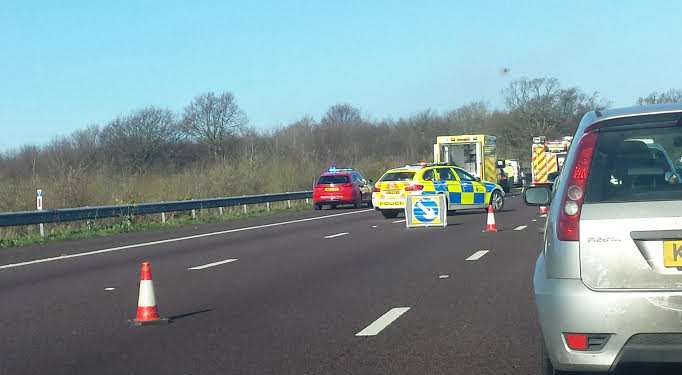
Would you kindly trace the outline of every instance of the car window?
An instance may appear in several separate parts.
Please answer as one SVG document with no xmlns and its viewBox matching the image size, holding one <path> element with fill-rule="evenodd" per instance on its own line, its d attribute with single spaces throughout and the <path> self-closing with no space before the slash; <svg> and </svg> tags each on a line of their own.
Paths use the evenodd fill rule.
<svg viewBox="0 0 682 375">
<path fill-rule="evenodd" d="M 438 168 L 437 171 L 439 180 L 452 181 L 456 180 L 451 168 Z"/>
<path fill-rule="evenodd" d="M 322 185 L 331 184 L 339 184 L 348 183 L 350 178 L 346 175 L 327 175 L 325 176 L 321 176 L 318 181 L 318 184 Z"/>
<path fill-rule="evenodd" d="M 353 175 L 352 173 L 352 180 L 353 182 L 357 182 L 359 181 L 359 177 L 358 175 L 354 173 Z"/>
<path fill-rule="evenodd" d="M 434 170 L 432 169 L 427 169 L 423 174 L 422 179 L 426 181 L 433 181 L 435 178 Z"/>
<path fill-rule="evenodd" d="M 399 171 L 401 172 L 390 172 L 385 174 L 380 180 L 381 181 L 387 181 L 391 182 L 400 181 L 410 181 L 413 179 L 415 172 L 403 171 Z"/>
<path fill-rule="evenodd" d="M 682 185 L 680 177 L 682 161 L 682 127 L 655 127 L 643 129 L 600 132 L 590 169 L 585 197 L 585 202 L 623 202 L 657 200 L 682 200 Z"/>
<path fill-rule="evenodd" d="M 455 170 L 457 173 L 461 181 L 474 181 L 475 179 L 475 177 L 463 170 L 456 168 L 455 169 Z"/>
</svg>

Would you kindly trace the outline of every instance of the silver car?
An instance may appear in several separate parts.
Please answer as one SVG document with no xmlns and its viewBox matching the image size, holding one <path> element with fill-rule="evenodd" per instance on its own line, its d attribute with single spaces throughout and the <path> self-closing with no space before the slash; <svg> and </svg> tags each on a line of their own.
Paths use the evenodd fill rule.
<svg viewBox="0 0 682 375">
<path fill-rule="evenodd" d="M 586 113 L 580 123 L 563 169 L 553 188 L 539 186 L 527 188 L 523 196 L 528 205 L 551 205 L 546 221 L 544 247 L 537 260 L 533 279 L 535 299 L 544 343 L 543 370 L 545 374 L 560 374 L 564 372 L 604 372 L 622 368 L 660 364 L 676 366 L 682 364 L 682 183 L 679 172 L 682 161 L 682 105 L 655 105 Z M 646 143 L 658 145 L 654 150 Z"/>
</svg>

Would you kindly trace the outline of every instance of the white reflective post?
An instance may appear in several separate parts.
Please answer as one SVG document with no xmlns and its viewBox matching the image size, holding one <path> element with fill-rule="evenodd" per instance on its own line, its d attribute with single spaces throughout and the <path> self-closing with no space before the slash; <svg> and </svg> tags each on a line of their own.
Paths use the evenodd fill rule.
<svg viewBox="0 0 682 375">
<path fill-rule="evenodd" d="M 37 189 L 36 192 L 36 206 L 38 211 L 42 211 L 43 209 L 43 194 L 42 189 Z M 45 224 L 41 223 L 40 222 L 39 227 L 41 238 L 45 239 L 44 225 Z"/>
</svg>

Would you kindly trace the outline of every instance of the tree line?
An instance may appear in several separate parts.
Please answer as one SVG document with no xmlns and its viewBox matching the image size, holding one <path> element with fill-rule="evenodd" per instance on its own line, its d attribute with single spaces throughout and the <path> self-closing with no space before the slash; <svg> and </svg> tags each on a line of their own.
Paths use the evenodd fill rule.
<svg viewBox="0 0 682 375">
<path fill-rule="evenodd" d="M 116 118 L 103 125 L 94 125 L 54 140 L 46 145 L 26 145 L 16 150 L 0 154 L 0 211 L 32 209 L 34 188 L 45 188 L 49 207 L 60 207 L 141 201 L 180 199 L 252 193 L 308 189 L 318 173 L 330 164 L 358 167 L 375 179 L 385 169 L 399 164 L 432 159 L 432 146 L 437 135 L 458 134 L 493 134 L 498 138 L 498 157 L 529 161 L 531 137 L 539 135 L 554 137 L 572 134 L 584 112 L 608 107 L 609 103 L 596 92 L 587 93 L 575 87 L 562 87 L 556 78 L 523 78 L 512 82 L 502 91 L 505 107 L 497 110 L 482 102 L 473 102 L 444 113 L 428 110 L 398 119 L 368 120 L 358 107 L 344 103 L 332 105 L 319 120 L 307 116 L 288 125 L 266 130 L 255 129 L 231 92 L 207 93 L 197 96 L 179 113 L 164 108 L 144 107 Z M 682 102 L 682 90 L 669 90 L 638 98 L 636 104 Z"/>
</svg>

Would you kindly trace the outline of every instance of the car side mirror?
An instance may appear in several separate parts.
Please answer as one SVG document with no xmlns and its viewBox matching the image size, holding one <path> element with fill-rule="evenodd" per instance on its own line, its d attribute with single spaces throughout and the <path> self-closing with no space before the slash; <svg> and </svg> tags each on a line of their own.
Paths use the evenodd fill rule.
<svg viewBox="0 0 682 375">
<path fill-rule="evenodd" d="M 525 203 L 530 206 L 545 206 L 550 204 L 551 200 L 551 192 L 550 187 L 544 186 L 532 186 L 534 187 L 529 187 L 524 191 L 523 195 Z"/>
</svg>

